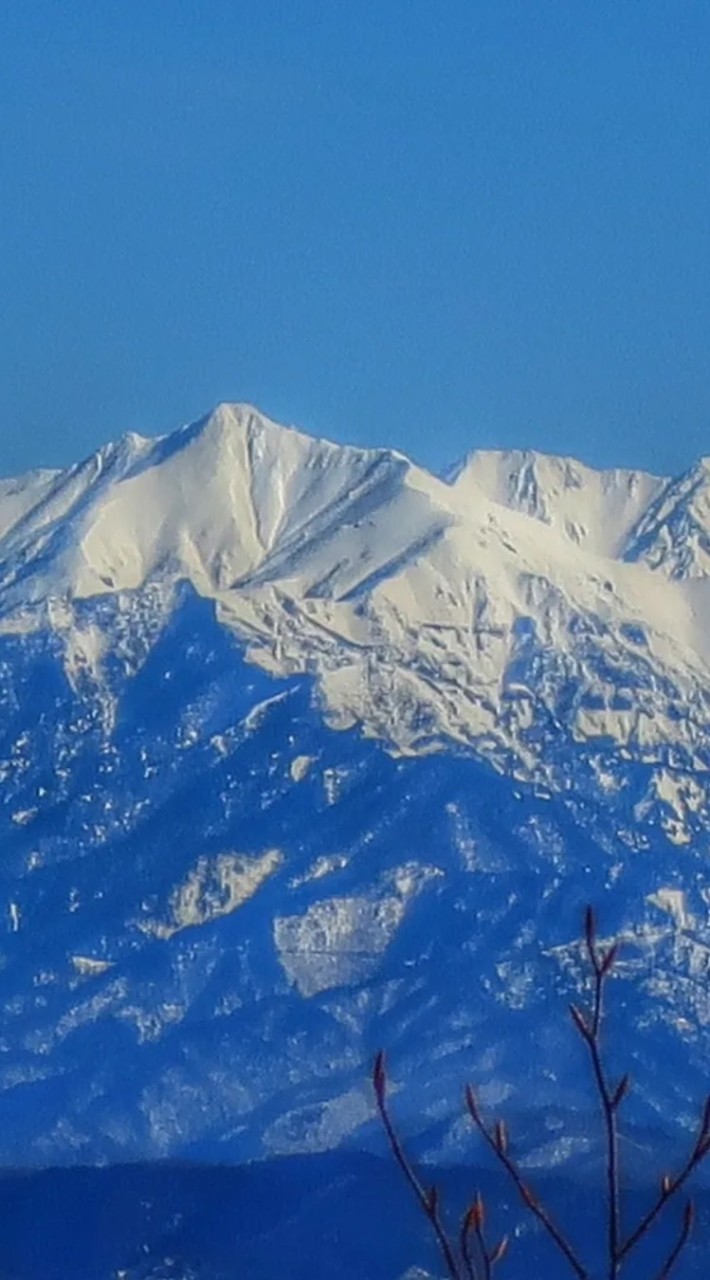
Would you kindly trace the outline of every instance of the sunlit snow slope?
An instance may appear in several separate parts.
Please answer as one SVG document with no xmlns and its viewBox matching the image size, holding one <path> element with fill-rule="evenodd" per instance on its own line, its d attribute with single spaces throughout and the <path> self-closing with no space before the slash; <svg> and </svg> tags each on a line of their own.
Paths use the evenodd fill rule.
<svg viewBox="0 0 710 1280">
<path fill-rule="evenodd" d="M 709 946 L 710 467 L 704 462 L 673 481 L 527 453 L 474 453 L 442 480 L 393 451 L 346 448 L 278 426 L 247 406 L 223 405 L 203 420 L 156 441 L 129 435 L 66 472 L 40 472 L 0 484 L 0 763 L 5 933 L 0 954 L 0 1152 L 6 1160 L 43 1162 L 182 1154 L 239 1158 L 376 1142 L 365 1076 L 374 1047 L 386 1042 L 403 1089 L 403 1115 L 426 1132 L 431 1156 L 459 1154 L 466 1137 L 455 1114 L 462 1078 L 472 1077 L 518 1118 L 532 1157 L 547 1166 L 587 1151 L 584 1125 L 558 1140 L 554 1108 L 584 1109 L 588 1098 L 549 993 L 565 994 L 580 980 L 573 941 L 582 904 L 597 901 L 607 924 L 628 938 L 617 994 L 638 1034 L 636 1057 L 667 1066 L 650 1074 L 632 1112 L 639 1134 L 653 1130 L 668 1103 L 683 1122 L 704 1070 Z M 533 1034 L 541 1057 L 533 1093 L 519 1049 Z"/>
<path fill-rule="evenodd" d="M 400 454 L 342 447 L 276 426 L 248 407 L 224 405 L 206 419 L 155 442 L 129 435 L 68 472 L 35 474 L 0 492 L 0 626 L 25 629 L 62 612 L 67 601 L 148 591 L 165 599 L 184 580 L 216 604 L 219 618 L 250 646 L 250 657 L 275 672 L 316 671 L 328 710 L 337 724 L 356 724 L 403 749 L 417 751 L 455 741 L 491 754 L 513 752 L 530 772 L 547 764 L 537 759 L 534 700 L 556 713 L 565 663 L 578 680 L 566 717 L 579 738 L 610 737 L 619 742 L 663 742 L 671 714 L 674 735 L 691 742 L 694 729 L 678 725 L 678 699 L 704 724 L 708 659 L 706 565 L 708 473 L 704 463 L 679 481 L 667 482 L 635 472 L 597 473 L 574 462 L 530 454 L 473 454 L 446 483 L 416 467 Z M 79 634 L 67 618 L 67 644 L 85 651 L 85 661 L 101 665 L 101 637 Z M 545 653 L 534 691 L 518 678 L 521 659 L 534 643 Z M 674 688 L 648 698 L 635 687 L 638 668 L 666 675 Z M 602 659 L 611 680 L 599 675 Z"/>
</svg>

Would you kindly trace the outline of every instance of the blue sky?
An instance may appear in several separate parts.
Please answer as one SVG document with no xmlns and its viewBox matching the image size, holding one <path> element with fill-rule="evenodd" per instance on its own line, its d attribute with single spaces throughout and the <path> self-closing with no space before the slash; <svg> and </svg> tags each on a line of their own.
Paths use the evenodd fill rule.
<svg viewBox="0 0 710 1280">
<path fill-rule="evenodd" d="M 710 449 L 710 9 L 704 0 L 329 0 L 169 0 L 26 0 L 0 6 L 0 472 L 72 461 L 128 428 L 154 434 L 197 416 L 221 399 L 251 400 L 282 421 L 353 443 L 393 445 L 438 468 L 472 447 L 531 447 L 579 455 L 592 463 L 677 471 Z"/>
</svg>

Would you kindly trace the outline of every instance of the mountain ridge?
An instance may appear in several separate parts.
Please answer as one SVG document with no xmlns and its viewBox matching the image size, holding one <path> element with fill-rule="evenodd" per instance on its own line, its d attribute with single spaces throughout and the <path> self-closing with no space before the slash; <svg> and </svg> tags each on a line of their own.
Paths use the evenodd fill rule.
<svg viewBox="0 0 710 1280">
<path fill-rule="evenodd" d="M 387 462 L 405 471 L 415 484 L 433 492 L 442 504 L 453 499 L 465 480 L 473 483 L 486 502 L 549 522 L 544 505 L 545 496 L 559 499 L 564 489 L 578 492 L 591 481 L 604 492 L 627 488 L 637 499 L 637 523 L 668 485 L 684 486 L 686 475 L 670 480 L 638 471 L 618 469 L 598 471 L 574 459 L 525 450 L 474 450 L 447 472 L 442 482 L 409 460 L 402 452 L 386 449 L 365 449 L 316 439 L 294 428 L 279 426 L 250 405 L 223 404 L 204 417 L 169 434 L 148 439 L 130 431 L 117 442 L 103 446 L 81 463 L 67 469 L 32 473 L 0 485 L 0 515 L 2 511 L 2 488 L 22 484 L 23 488 L 61 481 L 61 490 L 74 480 L 107 481 L 123 482 L 168 463 L 191 446 L 214 446 L 205 461 L 236 461 L 230 454 L 243 434 L 249 453 L 268 437 L 273 441 L 270 453 L 287 452 L 292 441 L 297 441 L 309 469 L 319 456 L 321 467 L 325 456 L 341 459 L 352 466 L 356 477 L 363 464 Z M 687 476 L 703 471 L 701 459 Z M 536 509 L 534 494 L 543 499 L 543 508 Z M 66 514 L 71 510 L 73 494 L 69 493 Z M 6 529 L 3 539 L 12 531 L 12 523 Z M 545 494 L 544 480 L 552 494 Z"/>
<path fill-rule="evenodd" d="M 581 632 L 603 619 L 609 660 L 624 666 L 640 635 L 657 672 L 700 689 L 710 658 L 705 626 L 710 606 L 704 571 L 689 543 L 690 577 L 678 573 L 684 528 L 695 530 L 699 485 L 677 482 L 694 504 L 684 525 L 670 484 L 633 472 L 597 473 L 569 460 L 528 454 L 475 454 L 446 482 L 428 474 L 397 452 L 336 445 L 269 422 L 250 406 L 224 405 L 198 422 L 153 441 L 130 435 L 59 476 L 38 478 L 39 497 L 0 538 L 0 626 L 13 630 L 49 601 L 72 601 L 153 590 L 169 601 L 181 580 L 215 603 L 220 619 L 248 643 L 249 655 L 275 673 L 316 670 L 333 723 L 355 723 L 406 752 L 446 741 L 482 747 L 492 734 L 499 742 L 504 704 L 512 727 L 502 745 L 532 766 L 525 734 L 529 700 L 520 683 L 509 679 L 527 626 L 580 670 Z M 667 510 L 675 512 L 672 559 L 650 563 L 646 542 L 658 542 Z M 623 741 L 630 719 L 605 706 L 596 731 Z M 593 717 L 581 716 L 578 733 L 590 733 Z M 373 665 L 389 672 L 390 695 Z M 410 721 L 423 718 L 431 723 L 425 734 Z M 625 544 L 640 529 L 633 558 Z"/>
<path fill-rule="evenodd" d="M 551 1020 L 549 991 L 565 1002 L 583 983 L 574 941 L 583 904 L 598 902 L 605 929 L 624 939 L 615 998 L 633 1036 L 631 1069 L 662 1062 L 630 1107 L 637 1130 L 655 1129 L 669 1113 L 692 1125 L 692 1098 L 702 1087 L 709 1011 L 702 977 L 710 967 L 710 683 L 704 560 L 680 577 L 675 564 L 623 559 L 623 537 L 643 508 L 657 531 L 685 498 L 702 524 L 702 478 L 669 494 L 667 482 L 621 473 L 605 481 L 567 461 L 482 454 L 450 482 L 431 476 L 394 451 L 348 449 L 280 428 L 251 410 L 228 407 L 155 442 L 131 436 L 69 470 L 0 489 L 0 635 L 0 831 L 6 852 L 0 871 L 0 1008 L 0 1160 L 33 1163 L 202 1156 L 242 1160 L 376 1143 L 366 1075 L 374 1048 L 389 1046 L 402 1122 L 433 1161 L 459 1160 L 465 1138 L 454 1108 L 462 1080 L 473 1078 L 487 1107 L 506 1106 L 530 1163 L 543 1167 L 589 1158 L 586 1096 L 563 1020 Z M 539 1075 L 520 1057 L 520 1040 L 540 1047 Z M 595 543 L 593 517 L 606 493 L 611 515 Z M 587 532 L 575 539 L 564 524 L 572 515 Z M 677 552 L 686 526 L 673 524 Z M 616 556 L 599 553 L 604 534 Z"/>
</svg>

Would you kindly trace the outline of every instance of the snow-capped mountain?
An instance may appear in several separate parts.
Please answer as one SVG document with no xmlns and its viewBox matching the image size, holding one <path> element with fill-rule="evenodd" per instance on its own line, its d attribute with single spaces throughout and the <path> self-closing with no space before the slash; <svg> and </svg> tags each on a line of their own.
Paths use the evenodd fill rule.
<svg viewBox="0 0 710 1280">
<path fill-rule="evenodd" d="M 575 942 L 582 905 L 596 901 L 605 927 L 627 939 L 615 989 L 634 1033 L 622 1047 L 639 1065 L 639 1088 L 629 1110 L 641 1145 L 674 1114 L 682 1130 L 703 1087 L 708 1035 L 710 679 L 710 514 L 707 463 L 675 481 L 622 470 L 598 473 L 574 461 L 527 453 L 475 453 L 441 479 L 393 451 L 347 448 L 280 427 L 249 407 L 225 404 L 203 420 L 156 441 L 129 435 L 68 471 L 38 472 L 0 485 L 0 763 L 5 931 L 0 960 L 0 1146 L 5 1163 L 68 1163 L 178 1156 L 236 1160 L 379 1144 L 366 1077 L 374 1048 L 389 1046 L 402 1122 L 432 1160 L 459 1159 L 473 1144 L 457 1105 L 463 1080 L 474 1079 L 486 1104 L 506 1109 L 532 1164 L 594 1159 L 585 1118 L 593 1103 L 564 1014 L 565 994 L 581 979 Z M 534 1038 L 537 1063 L 519 1053 Z"/>
<path fill-rule="evenodd" d="M 394 746 L 415 751 L 454 742 L 485 752 L 515 753 L 531 772 L 549 763 L 529 745 L 532 691 L 519 678 L 522 657 L 538 642 L 554 667 L 534 690 L 557 715 L 561 663 L 580 678 L 566 719 L 581 737 L 662 738 L 672 692 L 647 707 L 644 696 L 629 698 L 639 668 L 668 676 L 678 699 L 703 718 L 708 650 L 701 528 L 704 465 L 677 483 L 625 472 L 596 473 L 571 461 L 528 455 L 474 455 L 445 483 L 390 451 L 344 448 L 278 427 L 247 407 L 222 406 L 205 420 L 154 442 L 130 435 L 67 472 L 38 474 L 5 486 L 0 497 L 0 618 L 5 631 L 52 625 L 64 633 L 70 658 L 99 671 L 103 644 L 112 639 L 74 624 L 70 601 L 151 597 L 165 617 L 178 584 L 189 583 L 248 649 L 248 657 L 275 674 L 314 671 L 332 722 L 356 724 Z M 588 664 L 602 657 L 619 678 L 606 684 Z M 623 691 L 623 672 L 628 666 L 631 687 Z"/>
</svg>

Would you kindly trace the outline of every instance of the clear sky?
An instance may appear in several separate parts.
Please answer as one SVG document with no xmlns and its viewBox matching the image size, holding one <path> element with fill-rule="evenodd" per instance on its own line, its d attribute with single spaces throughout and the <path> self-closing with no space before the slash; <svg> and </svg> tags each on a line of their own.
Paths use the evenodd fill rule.
<svg viewBox="0 0 710 1280">
<path fill-rule="evenodd" d="M 710 446 L 710 7 L 705 0 L 184 0 L 11 0 L 0 6 L 0 472 L 73 461 L 127 429 L 156 434 L 197 416 L 221 399 L 251 400 L 278 419 L 345 441 L 394 446 L 437 468 L 473 447 L 531 447 L 577 455 L 594 463 L 679 471 Z"/>
</svg>

